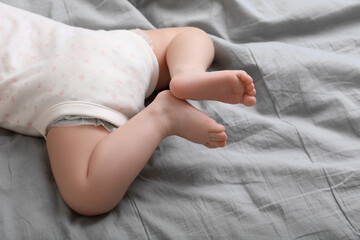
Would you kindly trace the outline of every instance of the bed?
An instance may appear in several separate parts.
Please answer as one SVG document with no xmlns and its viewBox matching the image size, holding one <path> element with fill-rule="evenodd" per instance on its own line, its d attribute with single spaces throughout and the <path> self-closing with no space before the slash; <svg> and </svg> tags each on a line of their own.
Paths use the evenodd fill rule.
<svg viewBox="0 0 360 240">
<path fill-rule="evenodd" d="M 133 183 L 124 198 L 114 210 L 107 214 L 95 217 L 84 217 L 70 210 L 61 199 L 51 172 L 44 140 L 0 129 L 0 239 L 247 239 L 335 239 L 360 239 L 360 2 L 356 0 L 278 0 L 274 1 L 254 0 L 160 0 L 154 1 L 134 0 L 130 1 L 116 0 L 1 0 L 0 2 L 31 11 L 70 25 L 93 29 L 141 28 L 146 29 L 192 25 L 207 31 L 215 43 L 216 58 L 210 70 L 243 69 L 253 76 L 257 91 L 257 105 L 251 108 L 240 105 L 232 105 L 209 101 L 189 102 L 226 126 L 229 139 L 225 148 L 209 149 L 177 137 L 168 137 L 159 146 L 143 170 Z"/>
</svg>

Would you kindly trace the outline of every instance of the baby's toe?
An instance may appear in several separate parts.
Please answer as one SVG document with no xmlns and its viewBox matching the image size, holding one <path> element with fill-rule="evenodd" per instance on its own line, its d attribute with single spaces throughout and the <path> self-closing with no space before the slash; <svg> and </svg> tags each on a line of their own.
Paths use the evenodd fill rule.
<svg viewBox="0 0 360 240">
<path fill-rule="evenodd" d="M 252 106 L 256 104 L 256 99 L 253 95 L 245 94 L 244 95 L 243 100 L 243 104 L 246 106 Z M 254 90 L 255 92 L 255 89 Z"/>
<path fill-rule="evenodd" d="M 215 141 L 211 141 L 205 145 L 206 147 L 211 148 L 225 147 L 226 145 L 226 141 L 217 141 L 219 142 Z"/>
<path fill-rule="evenodd" d="M 238 74 L 238 78 L 242 81 L 245 86 L 251 85 L 253 82 L 253 80 L 251 76 L 249 75 L 244 71 L 242 71 L 242 72 Z"/>
<path fill-rule="evenodd" d="M 256 89 L 252 89 L 252 90 L 248 92 L 248 95 L 252 96 L 256 95 Z"/>
<path fill-rule="evenodd" d="M 227 137 L 227 134 L 225 132 L 222 132 L 218 133 L 212 133 L 210 137 L 210 140 L 215 142 L 219 142 L 226 141 Z"/>
<path fill-rule="evenodd" d="M 251 90 L 255 89 L 255 85 L 252 83 L 247 86 L 246 87 L 247 92 L 248 91 L 253 91 Z"/>
<path fill-rule="evenodd" d="M 215 136 L 222 133 L 223 132 L 225 132 L 225 126 L 221 125 L 223 124 L 219 124 L 214 120 L 212 120 L 212 121 L 209 128 L 208 127 L 209 134 L 210 132 L 210 137 Z"/>
</svg>

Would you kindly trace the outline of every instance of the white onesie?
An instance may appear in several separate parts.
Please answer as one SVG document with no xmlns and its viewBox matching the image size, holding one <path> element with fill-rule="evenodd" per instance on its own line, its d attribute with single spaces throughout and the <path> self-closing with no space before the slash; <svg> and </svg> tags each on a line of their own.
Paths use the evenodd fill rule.
<svg viewBox="0 0 360 240">
<path fill-rule="evenodd" d="M 69 26 L 35 14 L 11 7 L 0 3 L 0 126 L 24 134 L 34 136 L 45 136 L 47 127 L 56 119 L 63 116 L 78 115 L 102 119 L 119 127 L 144 108 L 144 99 L 151 94 L 155 87 L 157 82 L 159 71 L 157 59 L 148 43 L 140 36 L 134 32 L 125 30 L 105 31 L 101 30 L 97 31 Z"/>
</svg>

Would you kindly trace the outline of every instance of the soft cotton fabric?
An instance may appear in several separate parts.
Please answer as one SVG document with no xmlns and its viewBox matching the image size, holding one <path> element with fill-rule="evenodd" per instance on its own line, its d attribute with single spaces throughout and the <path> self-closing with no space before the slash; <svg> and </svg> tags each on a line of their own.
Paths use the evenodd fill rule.
<svg viewBox="0 0 360 240">
<path fill-rule="evenodd" d="M 0 56 L 1 60 L 0 71 L 0 126 L 24 134 L 34 136 L 46 135 L 46 130 L 50 123 L 62 116 L 73 115 L 79 115 L 101 119 L 109 122 L 116 126 L 120 126 L 144 108 L 144 99 L 151 94 L 155 87 L 158 76 L 158 67 L 156 58 L 149 44 L 138 34 L 132 31 L 120 30 L 108 31 L 100 30 L 96 31 L 73 27 L 21 10 L 0 3 L 0 26 L 2 34 L 0 38 Z"/>
<path fill-rule="evenodd" d="M 25 1 L 21 0 L 0 0 L 75 26 L 94 29 L 142 28 L 147 29 L 175 26 L 197 26 L 208 32 L 215 42 L 216 58 L 211 70 L 244 69 L 253 77 L 257 91 L 257 104 L 251 108 L 208 101 L 190 102 L 225 126 L 228 136 L 227 147 L 220 149 L 209 149 L 177 137 L 169 137 L 162 142 L 117 207 L 108 214 L 92 218 L 80 216 L 70 210 L 61 199 L 50 169 L 44 140 L 25 136 L 0 129 L 0 239 L 91 239 L 182 239 L 287 240 L 358 240 L 360 235 L 360 28 L 360 0 L 278 0 L 274 1 L 254 0 L 159 0 L 155 1 L 83 0 L 70 1 L 52 0 Z"/>
</svg>

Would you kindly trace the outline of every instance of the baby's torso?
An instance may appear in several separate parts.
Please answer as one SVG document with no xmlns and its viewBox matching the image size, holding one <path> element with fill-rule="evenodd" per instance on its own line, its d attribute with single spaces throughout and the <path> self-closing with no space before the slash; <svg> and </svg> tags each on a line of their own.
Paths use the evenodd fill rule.
<svg viewBox="0 0 360 240">
<path fill-rule="evenodd" d="M 121 30 L 117 31 L 96 31 L 72 27 L 20 10 L 0 4 L 0 29 L 1 33 L 0 42 L 0 126 L 22 133 L 36 136 L 43 135 L 47 125 L 57 118 L 66 115 L 82 115 L 101 118 L 119 126 L 143 108 L 144 97 L 154 89 L 154 78 L 157 78 L 154 68 L 154 56 L 150 56 L 145 42 L 133 32 Z"/>
</svg>

